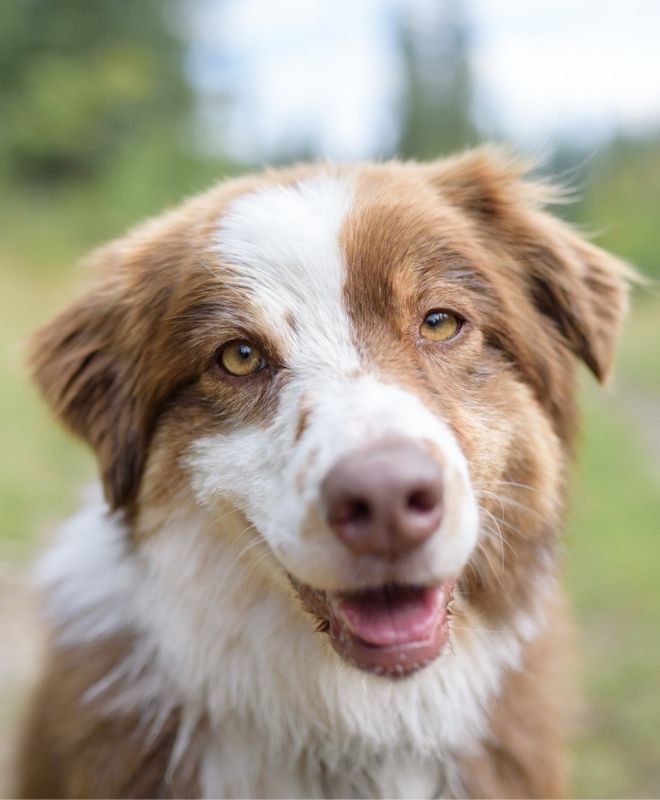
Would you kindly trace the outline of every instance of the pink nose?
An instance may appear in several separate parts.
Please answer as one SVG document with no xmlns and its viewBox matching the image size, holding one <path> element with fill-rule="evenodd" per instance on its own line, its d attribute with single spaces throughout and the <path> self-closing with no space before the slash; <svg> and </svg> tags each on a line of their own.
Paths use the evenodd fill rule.
<svg viewBox="0 0 660 800">
<path fill-rule="evenodd" d="M 432 456 L 419 446 L 404 440 L 387 440 L 350 455 L 340 461 L 332 468 L 322 484 L 322 495 L 328 524 L 338 538 L 355 554 L 366 554 L 392 558 L 399 556 L 422 544 L 437 530 L 442 518 L 442 472 L 440 466 Z"/>
</svg>

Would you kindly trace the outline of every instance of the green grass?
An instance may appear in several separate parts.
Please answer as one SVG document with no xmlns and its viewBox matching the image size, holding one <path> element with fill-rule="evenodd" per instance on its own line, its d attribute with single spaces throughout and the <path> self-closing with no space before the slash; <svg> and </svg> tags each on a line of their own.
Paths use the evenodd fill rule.
<svg viewBox="0 0 660 800">
<path fill-rule="evenodd" d="M 660 495 L 657 482 L 652 478 L 630 427 L 600 398 L 596 401 L 590 392 L 580 476 L 574 491 L 573 513 L 567 543 L 568 581 L 577 618 L 577 643 L 582 659 L 582 680 L 587 709 L 576 744 L 574 794 L 583 797 L 654 797 L 660 793 L 660 695 L 657 690 L 660 662 Z"/>
<path fill-rule="evenodd" d="M 649 450 L 650 426 L 660 431 L 660 298 L 648 293 L 637 301 L 621 343 L 617 374 L 611 390 L 605 392 L 590 383 L 584 397 L 585 413 L 583 445 L 576 471 L 567 544 L 567 579 L 577 620 L 577 643 L 582 661 L 582 683 L 586 706 L 575 749 L 574 795 L 584 797 L 658 797 L 660 793 L 660 610 L 660 475 L 653 463 L 660 463 L 660 455 Z M 637 418 L 630 401 L 642 392 L 652 413 Z"/>
<path fill-rule="evenodd" d="M 71 292 L 71 276 L 64 280 L 46 272 L 41 275 L 20 266 L 5 256 L 0 262 L 3 293 L 0 315 L 0 428 L 3 445 L 3 457 L 0 461 L 0 559 L 25 559 L 32 551 L 34 542 L 58 516 L 71 508 L 77 482 L 91 473 L 92 463 L 83 446 L 74 443 L 53 422 L 29 381 L 24 362 L 24 341 L 38 320 L 43 320 L 57 308 Z"/>
<path fill-rule="evenodd" d="M 634 391 L 649 391 L 660 397 L 660 283 L 655 283 L 640 291 L 632 312 L 628 327 L 624 332 L 619 352 L 620 373 L 618 382 L 622 389 L 629 387 Z"/>
<path fill-rule="evenodd" d="M 660 426 L 660 299 L 648 295 L 632 317 L 621 351 L 617 397 L 590 387 L 585 395 L 586 415 L 584 448 L 576 475 L 567 545 L 567 580 L 576 612 L 587 708 L 576 744 L 574 794 L 585 797 L 656 796 L 660 795 L 660 578 L 660 483 L 649 462 L 643 425 L 626 412 L 625 394 L 640 390 L 657 405 L 653 424 Z M 72 293 L 77 274 L 73 260 L 92 243 L 113 232 L 125 220 L 104 217 L 97 207 L 85 208 L 80 198 L 25 198 L 10 212 L 11 223 L 0 252 L 1 303 L 0 312 L 0 432 L 4 456 L 0 461 L 0 568 L 26 562 L 56 519 L 74 507 L 79 485 L 94 474 L 93 461 L 85 448 L 62 433 L 32 389 L 22 363 L 21 343 L 33 327 L 50 316 Z"/>
</svg>

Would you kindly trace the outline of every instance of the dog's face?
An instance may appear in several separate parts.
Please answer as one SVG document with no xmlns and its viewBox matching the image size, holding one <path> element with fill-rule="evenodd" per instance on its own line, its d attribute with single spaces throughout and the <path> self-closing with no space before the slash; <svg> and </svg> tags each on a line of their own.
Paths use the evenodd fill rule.
<svg viewBox="0 0 660 800">
<path fill-rule="evenodd" d="M 38 335 L 33 352 L 37 380 L 64 421 L 97 449 L 110 504 L 128 509 L 138 538 L 158 535 L 156 521 L 192 501 L 210 521 L 214 548 L 237 548 L 237 561 L 252 545 L 266 548 L 258 567 L 316 618 L 341 657 L 358 667 L 390 676 L 409 674 L 437 657 L 450 637 L 448 604 L 497 620 L 532 601 L 531 579 L 551 568 L 560 518 L 565 461 L 574 429 L 574 361 L 580 356 L 601 379 L 607 372 L 625 300 L 622 266 L 539 209 L 543 189 L 523 181 L 517 168 L 495 154 L 480 150 L 455 160 L 426 165 L 398 164 L 304 168 L 226 184 L 99 252 L 100 279 L 86 297 Z"/>
</svg>

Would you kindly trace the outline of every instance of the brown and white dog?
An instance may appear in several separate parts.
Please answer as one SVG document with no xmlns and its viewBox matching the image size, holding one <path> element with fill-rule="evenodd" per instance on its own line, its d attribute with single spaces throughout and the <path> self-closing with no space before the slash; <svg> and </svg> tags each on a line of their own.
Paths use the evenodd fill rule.
<svg viewBox="0 0 660 800">
<path fill-rule="evenodd" d="M 37 334 L 31 351 L 36 380 L 58 417 L 97 451 L 105 491 L 68 522 L 40 567 L 51 637 L 48 659 L 23 740 L 19 793 L 25 796 L 162 797 L 552 796 L 563 792 L 567 694 L 563 681 L 566 621 L 557 577 L 566 477 L 576 427 L 575 376 L 578 357 L 602 380 L 607 376 L 626 299 L 627 268 L 543 210 L 551 189 L 524 178 L 524 168 L 495 150 L 483 149 L 439 162 L 304 166 L 226 182 L 103 248 L 92 257 L 97 274 L 88 293 Z"/>
</svg>

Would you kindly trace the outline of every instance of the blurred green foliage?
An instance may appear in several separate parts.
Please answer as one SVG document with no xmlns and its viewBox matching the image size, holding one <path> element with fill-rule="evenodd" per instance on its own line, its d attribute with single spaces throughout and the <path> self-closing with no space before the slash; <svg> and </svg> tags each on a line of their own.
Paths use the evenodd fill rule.
<svg viewBox="0 0 660 800">
<path fill-rule="evenodd" d="M 643 139 L 616 139 L 595 158 L 586 175 L 584 197 L 578 208 L 578 219 L 589 227 L 597 226 L 599 244 L 621 254 L 646 275 L 656 280 L 660 279 L 660 134 L 655 134 Z"/>
<path fill-rule="evenodd" d="M 149 0 L 134 2 L 99 0 L 26 0 L 0 3 L 0 104 L 2 111 L 0 150 L 4 169 L 11 179 L 44 183 L 81 176 L 93 177 L 110 168 L 124 149 L 156 135 L 174 149 L 191 106 L 191 91 L 181 71 L 182 42 L 163 25 L 163 4 Z"/>
<path fill-rule="evenodd" d="M 0 320 L 0 427 L 4 447 L 0 468 L 0 566 L 25 562 L 57 517 L 75 506 L 77 485 L 94 473 L 93 458 L 58 429 L 29 385 L 22 361 L 21 340 L 71 296 L 78 278 L 72 264 L 89 248 L 217 179 L 245 168 L 228 159 L 203 157 L 194 149 L 192 113 L 195 99 L 183 73 L 184 45 L 174 31 L 178 5 L 170 0 L 6 0 L 0 4 L 0 185 L 3 197 L 0 272 L 2 284 Z M 568 579 L 578 618 L 589 712 L 577 741 L 575 793 L 584 796 L 651 796 L 660 794 L 660 698 L 656 689 L 660 659 L 660 582 L 656 577 L 660 561 L 660 454 L 653 442 L 660 431 L 660 298 L 653 287 L 640 294 L 621 348 L 619 379 L 609 396 L 591 386 L 585 397 L 587 412 L 584 455 L 578 466 L 567 549 Z M 638 140 L 617 139 L 593 157 L 567 149 L 561 165 L 582 165 L 575 178 L 583 196 L 569 213 L 582 227 L 600 232 L 598 241 L 660 280 L 660 136 Z M 456 2 L 450 4 L 441 46 L 434 37 L 439 31 L 417 31 L 399 18 L 404 74 L 399 154 L 429 158 L 477 139 L 470 109 L 471 90 L 464 22 Z M 641 400 L 648 413 L 638 414 Z"/>
<path fill-rule="evenodd" d="M 7 248 L 17 248 L 33 263 L 46 265 L 56 253 L 64 260 L 121 231 L 141 217 L 152 214 L 209 184 L 216 177 L 237 171 L 231 160 L 200 158 L 192 144 L 194 95 L 184 73 L 184 42 L 173 32 L 181 5 L 169 0 L 8 0 L 0 5 L 0 179 L 10 200 L 3 210 Z"/>
<path fill-rule="evenodd" d="M 575 743 L 573 796 L 579 797 L 657 797 L 660 787 L 660 702 L 657 691 L 660 650 L 660 587 L 657 576 L 660 563 L 660 471 L 651 467 L 652 456 L 660 466 L 660 453 L 653 454 L 645 446 L 643 437 L 653 433 L 643 428 L 625 394 L 619 390 L 617 401 L 591 386 L 585 397 L 586 409 L 584 444 L 573 492 L 572 513 L 567 538 L 566 554 L 568 581 L 577 618 L 576 637 L 586 704 Z M 631 325 L 626 338 L 626 347 L 638 345 L 650 352 L 645 326 Z M 655 419 L 646 421 L 660 430 L 660 394 L 655 394 Z M 653 303 L 656 338 L 660 332 L 660 304 Z M 632 391 L 624 361 L 618 381 Z M 655 344 L 657 367 L 657 338 Z"/>
</svg>

